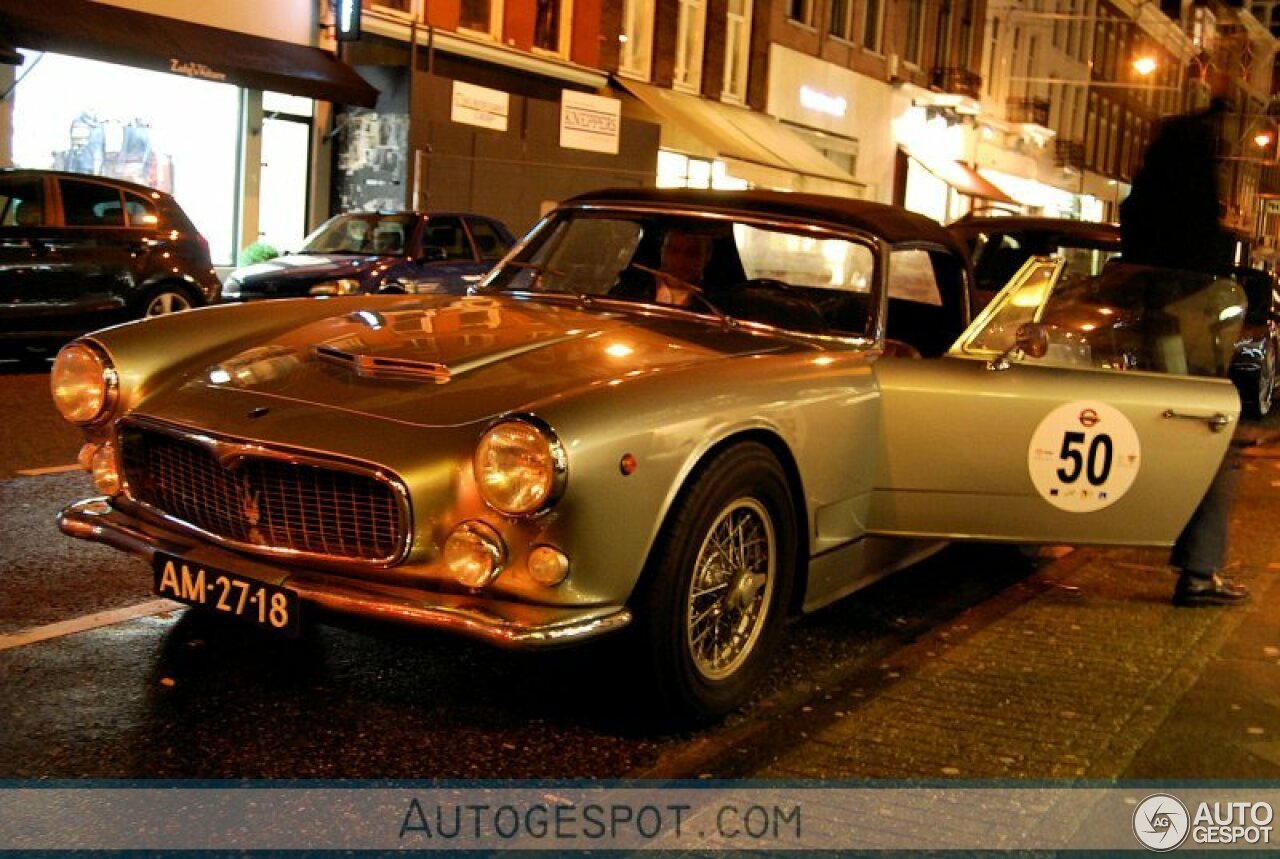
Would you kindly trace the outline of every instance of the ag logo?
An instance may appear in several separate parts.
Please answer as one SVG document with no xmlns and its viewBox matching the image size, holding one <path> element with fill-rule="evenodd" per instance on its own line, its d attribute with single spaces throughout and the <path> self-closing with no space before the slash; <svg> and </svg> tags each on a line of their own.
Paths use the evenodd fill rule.
<svg viewBox="0 0 1280 859">
<path fill-rule="evenodd" d="M 1156 794 L 1148 797 L 1138 804 L 1133 816 L 1133 830 L 1139 841 L 1150 850 L 1164 852 L 1177 848 L 1185 841 L 1189 830 L 1189 815 L 1183 803 L 1175 797 L 1165 794 Z"/>
</svg>

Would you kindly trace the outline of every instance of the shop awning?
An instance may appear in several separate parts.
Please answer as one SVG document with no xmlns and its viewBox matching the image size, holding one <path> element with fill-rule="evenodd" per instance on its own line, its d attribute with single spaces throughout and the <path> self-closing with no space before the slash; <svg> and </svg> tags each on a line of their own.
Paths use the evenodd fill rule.
<svg viewBox="0 0 1280 859">
<path fill-rule="evenodd" d="M 275 91 L 345 104 L 374 107 L 378 92 L 349 67 L 321 49 L 130 10 L 90 0 L 27 0 L 0 6 L 0 50 L 20 48 L 66 54 L 232 84 L 253 89 Z"/>
<path fill-rule="evenodd" d="M 935 176 L 959 192 L 966 195 L 1008 205 L 1017 206 L 1018 202 L 988 180 L 967 164 L 957 160 L 925 160 L 912 155 L 918 163 Z"/>
<path fill-rule="evenodd" d="M 755 184 L 794 190 L 861 196 L 862 183 L 827 159 L 813 146 L 772 117 L 755 111 L 620 78 L 619 83 L 662 121 L 662 145 L 722 159 L 733 173 Z"/>
</svg>

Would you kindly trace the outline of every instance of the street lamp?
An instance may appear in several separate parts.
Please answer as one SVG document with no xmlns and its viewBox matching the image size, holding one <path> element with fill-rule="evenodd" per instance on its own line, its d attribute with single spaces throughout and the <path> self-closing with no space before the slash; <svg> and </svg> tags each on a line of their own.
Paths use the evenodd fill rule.
<svg viewBox="0 0 1280 859">
<path fill-rule="evenodd" d="M 1154 57 L 1148 56 L 1141 56 L 1134 60 L 1132 67 L 1137 74 L 1143 77 L 1148 77 L 1158 68 L 1158 62 Z"/>
</svg>

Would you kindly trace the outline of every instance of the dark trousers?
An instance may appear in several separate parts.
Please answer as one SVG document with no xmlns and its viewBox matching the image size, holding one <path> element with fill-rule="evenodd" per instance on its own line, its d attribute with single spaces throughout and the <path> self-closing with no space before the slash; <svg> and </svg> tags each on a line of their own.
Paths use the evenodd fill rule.
<svg viewBox="0 0 1280 859">
<path fill-rule="evenodd" d="M 1219 571 L 1226 563 L 1230 519 L 1241 475 L 1241 461 L 1239 453 L 1234 447 L 1229 448 L 1208 490 L 1176 541 L 1169 562 L 1184 574 L 1202 577 L 1208 577 Z"/>
</svg>

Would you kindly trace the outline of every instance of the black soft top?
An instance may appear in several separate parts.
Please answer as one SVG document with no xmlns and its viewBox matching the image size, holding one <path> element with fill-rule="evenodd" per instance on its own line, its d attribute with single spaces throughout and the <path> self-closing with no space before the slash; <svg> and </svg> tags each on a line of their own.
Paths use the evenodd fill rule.
<svg viewBox="0 0 1280 859">
<path fill-rule="evenodd" d="M 861 229 L 879 236 L 892 245 L 917 242 L 940 245 L 964 257 L 965 249 L 951 233 L 931 218 L 902 208 L 864 200 L 813 194 L 757 190 L 744 191 L 681 189 L 633 189 L 615 188 L 583 194 L 565 201 L 564 206 L 577 207 L 597 204 L 611 206 L 626 204 L 654 206 L 677 212 L 685 210 L 711 210 L 723 213 L 739 212 L 760 216 L 774 215 L 814 222 L 823 222 Z"/>
</svg>

